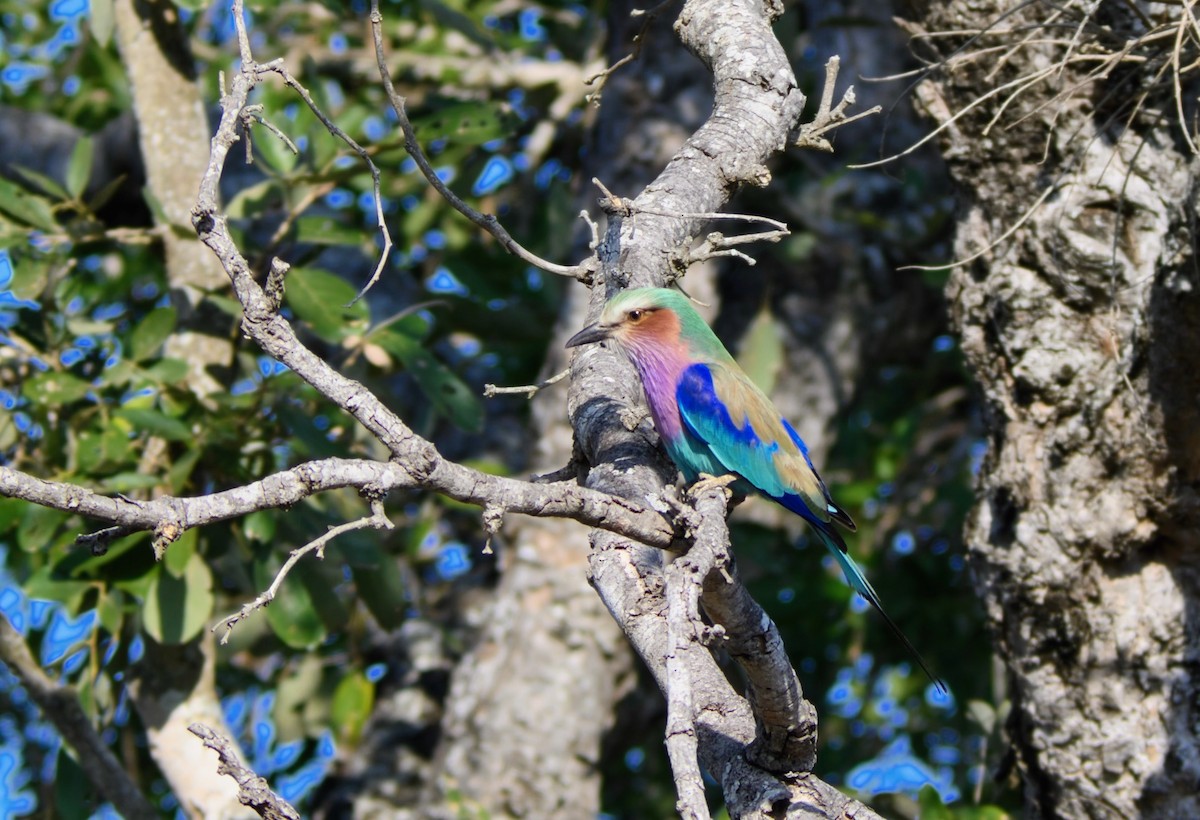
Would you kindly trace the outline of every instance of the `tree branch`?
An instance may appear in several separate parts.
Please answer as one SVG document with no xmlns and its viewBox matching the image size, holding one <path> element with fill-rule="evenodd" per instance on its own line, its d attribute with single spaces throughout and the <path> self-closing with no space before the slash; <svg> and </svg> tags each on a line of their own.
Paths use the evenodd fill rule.
<svg viewBox="0 0 1200 820">
<path fill-rule="evenodd" d="M 240 487 L 203 496 L 185 498 L 165 496 L 143 501 L 120 496 L 110 497 L 67 483 L 46 481 L 0 465 L 0 496 L 16 498 L 59 510 L 113 523 L 113 529 L 80 536 L 76 541 L 101 553 L 112 539 L 138 531 L 157 530 L 167 523 L 178 529 L 175 538 L 187 529 L 236 518 L 260 510 L 285 508 L 319 492 L 350 487 L 365 492 L 386 492 L 398 489 L 429 489 L 465 503 L 498 506 L 511 513 L 568 518 L 666 549 L 676 540 L 673 526 L 662 514 L 639 503 L 564 482 L 550 484 L 529 482 L 485 474 L 446 460 L 433 449 L 432 469 L 422 474 L 396 462 L 333 458 L 309 462 Z"/>
<path fill-rule="evenodd" d="M 223 626 L 225 631 L 220 640 L 221 645 L 226 644 L 234 626 L 254 612 L 267 606 L 273 601 L 280 587 L 292 569 L 304 556 L 315 551 L 318 558 L 323 559 L 325 546 L 331 540 L 344 533 L 370 527 L 380 529 L 393 529 L 394 525 L 384 512 L 381 500 L 371 501 L 372 515 L 350 522 L 330 528 L 326 533 L 303 546 L 291 551 L 288 558 L 279 570 L 269 588 L 262 593 L 253 601 L 244 605 L 238 612 L 224 618 L 212 627 L 211 631 L 215 632 Z"/>
<path fill-rule="evenodd" d="M 237 782 L 239 789 L 238 798 L 241 803 L 251 808 L 265 820 L 300 820 L 300 816 L 294 807 L 271 790 L 267 781 L 241 763 L 231 743 L 224 737 L 202 723 L 192 723 L 188 730 L 203 741 L 204 745 L 218 754 L 220 762 L 217 770 L 219 774 L 227 774 Z"/>
<path fill-rule="evenodd" d="M 693 716 L 699 764 L 721 784 L 731 818 L 875 816 L 871 811 L 805 771 L 814 759 L 815 713 L 801 698 L 799 685 L 775 635 L 761 624 L 761 612 L 741 585 L 713 574 L 729 544 L 723 521 L 724 498 L 697 498 L 701 511 L 687 515 L 695 542 L 683 566 L 665 568 L 662 553 L 602 532 L 593 532 L 590 568 L 593 585 L 672 703 Z M 603 287 L 593 288 L 589 320 L 595 320 L 607 298 L 624 287 L 663 286 L 677 277 L 670 256 L 684 246 L 703 224 L 699 216 L 719 211 L 739 184 L 766 185 L 771 178 L 765 162 L 784 146 L 800 118 L 805 101 L 772 29 L 768 4 L 751 0 L 688 0 L 674 26 L 683 43 L 713 71 L 716 95 L 711 118 L 687 140 L 659 175 L 632 202 L 612 201 L 606 234 L 599 246 Z M 573 359 L 569 409 L 580 451 L 589 464 L 588 486 L 634 498 L 659 496 L 675 471 L 661 469 L 661 455 L 640 430 L 627 430 L 620 420 L 641 401 L 635 389 L 614 387 L 638 384 L 628 364 L 601 345 L 581 349 Z M 668 629 L 669 612 L 689 609 L 685 578 L 693 570 L 710 579 L 702 599 L 711 616 L 731 622 L 724 628 L 756 686 L 752 704 L 735 693 L 710 651 L 679 651 L 679 629 Z M 686 729 L 678 734 L 673 718 L 669 742 L 683 811 L 694 809 L 692 772 L 683 758 L 691 752 Z"/>
<path fill-rule="evenodd" d="M 95 789 L 124 817 L 139 820 L 154 820 L 160 816 L 147 800 L 92 725 L 80 704 L 77 693 L 70 687 L 51 680 L 31 653 L 23 637 L 4 616 L 0 613 L 0 660 L 7 664 L 45 715 L 53 724 L 66 743 L 74 750 L 79 764 Z"/>
</svg>

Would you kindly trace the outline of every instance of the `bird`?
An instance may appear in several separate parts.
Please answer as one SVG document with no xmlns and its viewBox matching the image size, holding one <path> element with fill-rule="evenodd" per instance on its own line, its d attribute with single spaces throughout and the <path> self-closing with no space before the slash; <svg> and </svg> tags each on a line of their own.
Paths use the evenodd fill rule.
<svg viewBox="0 0 1200 820">
<path fill-rule="evenodd" d="M 653 422 L 669 457 L 689 484 L 704 476 L 735 476 L 730 489 L 743 495 L 757 492 L 805 519 L 838 564 L 850 586 L 880 613 L 885 622 L 941 693 L 947 692 L 944 682 L 934 675 L 916 648 L 884 609 L 877 593 L 850 554 L 836 524 L 853 533 L 857 528 L 849 514 L 835 503 L 813 464 L 805 442 L 764 393 L 749 378 L 682 292 L 666 288 L 637 288 L 622 291 L 607 301 L 598 320 L 568 339 L 566 348 L 612 340 L 630 359 L 638 373 Z"/>
</svg>

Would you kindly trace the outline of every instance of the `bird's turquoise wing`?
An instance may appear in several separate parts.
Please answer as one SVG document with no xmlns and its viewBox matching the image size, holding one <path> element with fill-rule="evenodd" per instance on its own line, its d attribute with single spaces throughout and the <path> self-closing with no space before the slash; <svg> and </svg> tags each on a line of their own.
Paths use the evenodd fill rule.
<svg viewBox="0 0 1200 820">
<path fill-rule="evenodd" d="M 685 369 L 677 385 L 676 394 L 681 419 L 688 432 L 706 446 L 725 469 L 740 476 L 762 493 L 792 508 L 788 501 L 802 501 L 812 517 L 822 522 L 836 520 L 853 529 L 853 521 L 830 500 L 826 489 L 810 460 L 803 442 L 787 422 L 782 419 L 768 398 L 740 371 L 721 363 L 697 363 Z"/>
</svg>

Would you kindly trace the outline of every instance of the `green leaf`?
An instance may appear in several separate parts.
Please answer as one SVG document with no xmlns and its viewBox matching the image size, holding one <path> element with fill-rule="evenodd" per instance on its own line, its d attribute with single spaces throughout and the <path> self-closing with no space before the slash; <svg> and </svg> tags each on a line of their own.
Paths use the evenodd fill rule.
<svg viewBox="0 0 1200 820">
<path fill-rule="evenodd" d="M 179 420 L 152 409 L 121 408 L 115 411 L 114 416 L 129 422 L 135 430 L 147 432 L 170 441 L 187 441 L 193 438 L 191 431 L 186 424 Z"/>
<path fill-rule="evenodd" d="M 357 295 L 355 289 L 346 281 L 335 275 L 319 269 L 295 268 L 288 273 L 286 283 L 286 298 L 288 304 L 300 319 L 306 322 L 318 336 L 326 340 L 335 342 L 354 332 L 361 332 L 369 318 L 369 308 L 362 300 L 351 307 L 345 307 Z"/>
<path fill-rule="evenodd" d="M 118 635 L 124 620 L 124 613 L 125 595 L 120 590 L 112 589 L 102 592 L 96 607 L 100 624 L 110 635 Z"/>
<path fill-rule="evenodd" d="M 160 564 L 154 572 L 142 612 L 143 624 L 148 634 L 161 644 L 181 644 L 198 635 L 212 613 L 214 601 L 212 586 L 212 576 L 207 563 L 195 552 L 189 559 L 182 577 L 175 577 Z"/>
<path fill-rule="evenodd" d="M 297 649 L 309 649 L 322 642 L 326 634 L 324 626 L 306 587 L 299 578 L 289 577 L 281 585 L 273 601 L 265 610 L 267 619 L 278 638 L 288 646 Z M 255 561 L 253 575 L 256 589 L 265 590 L 271 585 L 281 564 L 278 556 L 269 553 L 266 557 Z M 310 555 L 300 560 L 316 560 Z"/>
<path fill-rule="evenodd" d="M 7 287 L 19 298 L 35 301 L 39 299 L 46 289 L 50 276 L 50 258 L 46 256 L 32 256 L 23 254 L 15 260 L 14 276 Z"/>
<path fill-rule="evenodd" d="M 243 319 L 243 312 L 241 303 L 234 299 L 213 294 L 207 294 L 204 301 L 210 303 L 229 316 L 233 319 L 239 322 Z"/>
<path fill-rule="evenodd" d="M 54 815 L 62 820 L 84 820 L 93 814 L 96 801 L 91 784 L 78 762 L 67 751 L 65 745 L 58 750 L 53 781 L 54 805 Z"/>
<path fill-rule="evenodd" d="M 414 339 L 389 328 L 370 334 L 367 340 L 376 344 L 400 359 L 437 410 L 462 429 L 472 432 L 482 431 L 484 419 L 484 408 L 479 398 L 456 374 L 443 364 L 427 349 Z"/>
<path fill-rule="evenodd" d="M 28 167 L 17 165 L 9 165 L 10 168 L 25 180 L 38 188 L 44 193 L 52 197 L 65 200 L 70 198 L 69 193 L 58 181 L 42 173 Z"/>
<path fill-rule="evenodd" d="M 349 619 L 349 612 L 335 592 L 329 576 L 319 561 L 302 561 L 294 568 L 293 573 L 308 591 L 309 596 L 327 631 L 334 632 L 342 629 Z M 339 573 L 337 581 L 342 581 Z"/>
<path fill-rule="evenodd" d="M 918 797 L 918 802 L 920 809 L 920 817 L 924 820 L 953 820 L 953 815 L 950 809 L 944 805 L 937 790 L 932 785 L 926 785 L 921 788 Z"/>
<path fill-rule="evenodd" d="M 324 675 L 322 660 L 314 654 L 307 654 L 284 670 L 277 682 L 275 704 L 272 714 L 279 741 L 285 743 L 304 738 L 308 733 L 303 714 L 307 705 L 320 698 Z"/>
<path fill-rule="evenodd" d="M 90 582 L 65 578 L 55 572 L 53 567 L 46 566 L 33 574 L 23 585 L 23 591 L 31 599 L 61 602 L 72 610 L 78 605 L 82 597 L 94 585 Z"/>
<path fill-rule="evenodd" d="M 0 210 L 17 221 L 46 232 L 58 231 L 59 223 L 54 218 L 54 210 L 46 198 L 37 196 L 5 179 L 0 178 Z"/>
<path fill-rule="evenodd" d="M 275 535 L 276 529 L 276 519 L 274 511 L 268 510 L 260 510 L 249 514 L 244 520 L 244 531 L 247 538 L 265 544 L 271 542 Z"/>
<path fill-rule="evenodd" d="M 66 189 L 74 199 L 80 199 L 86 188 L 90 178 L 94 154 L 94 144 L 91 138 L 83 137 L 76 142 L 69 159 L 66 175 Z"/>
<path fill-rule="evenodd" d="M 232 219 L 242 219 L 253 213 L 260 213 L 270 199 L 279 196 L 277 190 L 279 183 L 273 179 L 268 179 L 242 189 L 237 193 L 226 207 L 226 213 Z"/>
<path fill-rule="evenodd" d="M 68 518 L 67 514 L 50 508 L 28 503 L 22 515 L 17 531 L 17 545 L 26 552 L 41 552 L 45 550 L 53 538 Z"/>
<path fill-rule="evenodd" d="M 194 528 L 187 530 L 174 542 L 169 545 L 163 557 L 163 565 L 168 573 L 177 578 L 184 578 L 191 561 L 197 550 L 199 531 Z"/>
<path fill-rule="evenodd" d="M 189 369 L 186 361 L 173 358 L 163 358 L 144 370 L 146 375 L 163 385 L 180 385 L 186 381 Z"/>
<path fill-rule="evenodd" d="M 375 688 L 362 673 L 356 671 L 342 678 L 335 689 L 331 706 L 330 722 L 337 730 L 340 741 L 353 745 L 358 741 L 365 723 L 373 708 Z"/>
<path fill-rule="evenodd" d="M 0 498 L 0 534 L 5 533 L 19 522 L 29 507 L 29 503 L 25 501 L 14 498 Z"/>
<path fill-rule="evenodd" d="M 36 375 L 27 380 L 22 389 L 23 395 L 32 401 L 45 406 L 62 406 L 82 399 L 92 388 L 88 382 L 70 373 L 48 371 Z"/>
<path fill-rule="evenodd" d="M 405 622 L 407 605 L 405 601 L 403 579 L 394 559 L 387 555 L 380 554 L 376 550 L 377 562 L 374 566 L 351 563 L 351 571 L 360 599 L 364 602 L 371 614 L 385 630 L 398 629 Z"/>
<path fill-rule="evenodd" d="M 107 469 L 111 469 L 133 459 L 133 443 L 130 439 L 127 430 L 119 426 L 110 426 L 100 430 L 87 430 L 80 433 L 73 449 L 77 473 L 84 475 L 92 475 Z"/>
<path fill-rule="evenodd" d="M 281 175 L 286 175 L 295 169 L 299 159 L 286 144 L 266 128 L 260 126 L 254 128 L 252 132 L 253 146 L 256 156 L 262 159 L 268 167 Z"/>
<path fill-rule="evenodd" d="M 142 474 L 130 471 L 115 474 L 107 479 L 104 483 L 107 490 L 113 492 L 130 492 L 135 490 L 150 489 L 158 487 L 161 480 L 155 476 Z"/>
<path fill-rule="evenodd" d="M 99 377 L 100 385 L 118 387 L 126 384 L 139 374 L 139 368 L 133 363 L 126 359 L 122 359 L 110 367 L 105 367 Z"/>
<path fill-rule="evenodd" d="M 11 413 L 0 407 L 0 452 L 6 451 L 11 447 L 15 445 L 22 436 L 16 425 Z"/>
<path fill-rule="evenodd" d="M 128 342 L 128 354 L 131 359 L 138 362 L 151 358 L 159 349 L 169 336 L 176 324 L 176 310 L 172 307 L 161 307 L 150 311 L 131 332 Z"/>
<path fill-rule="evenodd" d="M 114 11 L 113 0 L 90 0 L 89 28 L 93 38 L 102 49 L 109 45 L 114 28 Z"/>
<path fill-rule="evenodd" d="M 305 216 L 298 219 L 296 223 L 296 239 L 301 242 L 321 245 L 358 246 L 364 242 L 366 235 L 359 229 L 349 227 L 331 216 Z"/>
<path fill-rule="evenodd" d="M 412 123 L 416 134 L 423 144 L 438 139 L 447 139 L 455 145 L 479 145 L 511 134 L 517 119 L 507 104 L 490 102 L 469 102 L 449 105 L 436 111 L 413 118 Z"/>
<path fill-rule="evenodd" d="M 87 209 L 93 214 L 105 206 L 122 187 L 128 176 L 123 174 L 110 180 L 101 187 L 86 203 Z"/>
<path fill-rule="evenodd" d="M 167 485 L 171 493 L 178 495 L 184 488 L 201 455 L 201 448 L 194 447 L 174 460 L 167 474 Z"/>
<path fill-rule="evenodd" d="M 780 330 L 768 308 L 764 307 L 757 315 L 751 324 L 743 340 L 737 360 L 742 368 L 756 385 L 765 393 L 769 395 L 772 391 L 784 362 L 784 348 Z"/>
</svg>

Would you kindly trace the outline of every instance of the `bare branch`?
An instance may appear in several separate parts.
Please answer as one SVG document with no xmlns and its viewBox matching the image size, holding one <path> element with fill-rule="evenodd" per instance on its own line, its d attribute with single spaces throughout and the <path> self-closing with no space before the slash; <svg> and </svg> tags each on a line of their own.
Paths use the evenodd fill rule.
<svg viewBox="0 0 1200 820">
<path fill-rule="evenodd" d="M 382 18 L 377 0 L 372 0 L 370 17 L 379 73 L 405 139 L 405 148 L 431 186 L 453 207 L 476 225 L 495 237 L 508 252 L 544 271 L 573 278 L 589 284 L 598 265 L 594 256 L 577 265 L 565 266 L 547 261 L 529 251 L 513 239 L 494 216 L 476 211 L 460 198 L 440 179 L 421 148 L 407 114 L 405 98 L 399 95 L 395 89 L 385 58 L 382 28 Z"/>
<path fill-rule="evenodd" d="M 80 704 L 78 694 L 70 687 L 52 680 L 33 656 L 23 637 L 4 615 L 0 613 L 0 660 L 7 664 L 45 716 L 75 753 L 80 766 L 97 792 L 113 805 L 123 817 L 139 820 L 154 820 L 159 816 L 93 726 Z"/>
<path fill-rule="evenodd" d="M 215 751 L 219 757 L 218 773 L 230 775 L 237 783 L 239 788 L 238 798 L 241 803 L 251 808 L 265 820 L 300 820 L 300 815 L 290 804 L 271 790 L 267 781 L 241 763 L 232 745 L 227 739 L 204 724 L 192 723 L 188 730 L 202 740 L 205 746 Z"/>
<path fill-rule="evenodd" d="M 399 463 L 335 458 L 309 462 L 240 487 L 207 495 L 183 498 L 166 496 L 144 501 L 103 495 L 69 484 L 46 481 L 0 465 L 0 496 L 17 498 L 47 507 L 109 522 L 115 526 L 77 538 L 77 543 L 101 551 L 111 540 L 137 531 L 158 530 L 166 521 L 183 530 L 239 517 L 260 510 L 286 508 L 320 492 L 343 488 L 382 492 L 400 489 L 431 489 L 465 503 L 502 505 L 506 511 L 531 515 L 570 518 L 590 526 L 608 529 L 662 548 L 670 548 L 675 537 L 672 525 L 659 513 L 637 502 L 618 498 L 571 483 L 539 484 L 485 474 L 445 460 L 434 450 L 427 475 Z"/>
<path fill-rule="evenodd" d="M 695 705 L 692 697 L 693 683 L 689 669 L 703 666 L 707 658 L 687 658 L 694 653 L 707 656 L 708 650 L 699 639 L 706 631 L 699 612 L 699 601 L 704 581 L 717 566 L 729 560 L 727 529 L 722 544 L 715 544 L 708 535 L 720 539 L 720 532 L 710 532 L 709 517 L 684 509 L 684 515 L 692 519 L 696 544 L 683 556 L 671 563 L 665 574 L 666 583 L 668 643 L 665 660 L 667 713 L 666 744 L 679 797 L 677 809 L 682 817 L 697 820 L 708 820 L 709 816 L 698 760 L 698 743 Z M 707 479 L 698 483 L 692 490 L 693 497 L 703 497 L 723 530 L 726 506 L 729 496 L 726 486 L 733 480 L 733 475 L 721 479 Z"/>
<path fill-rule="evenodd" d="M 832 153 L 833 147 L 822 135 L 846 124 L 880 112 L 882 108 L 877 106 L 852 116 L 846 116 L 846 109 L 857 101 L 852 86 L 848 86 L 840 102 L 834 107 L 832 102 L 840 66 L 840 57 L 834 54 L 826 63 L 826 74 L 822 96 L 816 115 L 812 121 L 800 127 L 798 136 L 794 144 L 801 148 L 813 148 Z"/>
<path fill-rule="evenodd" d="M 596 107 L 600 105 L 604 88 L 612 74 L 625 65 L 640 57 L 642 47 L 648 29 L 656 17 L 677 0 L 664 0 L 649 10 L 634 9 L 630 13 L 630 17 L 643 17 L 643 22 L 638 32 L 632 39 L 632 51 L 605 69 L 590 76 L 584 80 L 585 85 L 596 86 L 594 90 L 585 97 L 586 101 Z"/>
<path fill-rule="evenodd" d="M 999 237 L 975 253 L 965 258 L 956 260 L 940 265 L 912 265 L 902 266 L 897 270 L 938 270 L 950 267 L 956 267 L 965 265 L 981 257 L 1002 244 L 1028 221 L 1052 193 L 1059 189 L 1050 184 L 1029 207 L 1021 217 Z"/>
<path fill-rule="evenodd" d="M 693 248 L 683 248 L 672 261 L 683 270 L 693 264 L 716 257 L 733 256 L 740 258 L 753 267 L 757 260 L 735 247 L 738 245 L 761 241 L 775 243 L 791 233 L 785 228 L 781 230 L 733 236 L 726 236 L 718 232 L 711 232 L 702 243 Z"/>
<path fill-rule="evenodd" d="M 332 527 L 323 535 L 315 539 L 302 547 L 292 550 L 288 558 L 278 572 L 271 585 L 253 601 L 244 605 L 238 612 L 224 618 L 212 627 L 211 631 L 215 632 L 223 626 L 225 630 L 220 640 L 221 645 L 226 644 L 234 626 L 254 612 L 267 606 L 273 601 L 284 580 L 301 558 L 315 551 L 318 558 L 323 559 L 324 546 L 334 538 L 347 532 L 368 528 L 385 529 L 393 529 L 394 525 L 386 515 L 381 501 L 375 500 L 371 503 L 372 515 L 350 522 Z"/>
<path fill-rule="evenodd" d="M 378 280 L 382 273 L 393 246 L 392 239 L 386 223 L 381 192 L 381 177 L 380 172 L 367 151 L 332 121 L 317 105 L 306 88 L 283 66 L 282 60 L 276 60 L 259 67 L 259 71 L 271 71 L 278 74 L 288 86 L 296 92 L 330 133 L 347 144 L 366 164 L 372 177 L 376 221 L 382 241 L 382 246 L 377 264 L 369 281 L 363 286 L 350 303 L 353 304 L 363 297 Z M 238 21 L 242 21 L 240 10 L 235 12 Z M 240 26 L 244 27 L 244 23 L 239 22 Z"/>
</svg>

